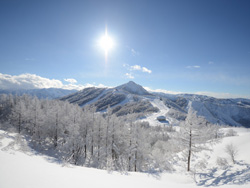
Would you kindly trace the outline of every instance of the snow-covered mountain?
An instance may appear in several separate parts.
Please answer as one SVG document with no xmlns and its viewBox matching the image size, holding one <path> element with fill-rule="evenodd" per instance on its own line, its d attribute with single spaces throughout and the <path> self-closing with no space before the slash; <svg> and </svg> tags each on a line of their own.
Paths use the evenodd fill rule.
<svg viewBox="0 0 250 188">
<path fill-rule="evenodd" d="M 109 106 L 112 107 L 113 113 L 115 113 L 119 116 L 120 115 L 124 115 L 130 113 L 141 113 L 139 112 L 148 113 L 156 112 L 159 110 L 153 106 L 148 99 L 155 96 L 151 94 L 147 91 L 141 86 L 131 81 L 126 84 L 113 88 L 94 88 L 94 87 L 83 89 L 83 90 L 61 98 L 61 100 L 68 101 L 71 103 L 75 103 L 81 106 L 92 105 L 96 107 L 97 111 L 105 111 Z"/>
<path fill-rule="evenodd" d="M 117 114 L 118 116 L 130 113 L 141 113 L 146 121 L 157 121 L 157 116 L 165 116 L 168 123 L 172 123 L 173 124 L 185 119 L 188 109 L 192 107 L 196 111 L 198 115 L 203 116 L 210 122 L 225 125 L 250 127 L 250 99 L 217 99 L 212 97 L 190 94 L 184 94 L 174 95 L 159 93 L 155 93 L 149 92 L 139 85 L 131 81 L 127 83 L 113 88 L 87 88 L 85 89 L 61 98 L 61 100 L 68 101 L 71 103 L 75 103 L 81 106 L 92 105 L 96 107 L 98 111 L 105 111 L 110 106 L 113 112 Z"/>
<path fill-rule="evenodd" d="M 60 98 L 66 95 L 68 95 L 72 93 L 74 93 L 78 90 L 71 90 L 56 88 L 47 88 L 49 89 L 44 88 L 42 89 L 31 89 L 25 90 L 27 89 L 18 90 L 20 89 L 14 90 L 1 90 L 0 88 L 0 94 L 9 94 L 21 96 L 21 95 L 25 94 L 33 96 L 36 96 L 41 99 L 53 99 Z"/>
<path fill-rule="evenodd" d="M 150 95 L 150 93 L 141 86 L 132 81 L 129 81 L 129 82 L 122 85 L 116 87 L 115 89 L 120 90 L 126 92 L 130 93 L 128 94 L 143 95 Z"/>
<path fill-rule="evenodd" d="M 235 126 L 239 126 L 244 125 L 242 126 L 250 127 L 250 101 L 245 99 L 218 99 L 209 97 L 199 96 L 194 96 L 190 98 L 186 98 L 190 101 L 190 103 L 194 110 L 196 110 L 198 115 L 201 115 L 206 117 L 210 122 L 222 124 L 226 124 Z"/>
<path fill-rule="evenodd" d="M 149 92 L 140 85 L 132 81 L 113 88 L 96 88 L 94 87 L 86 88 L 80 91 L 54 88 L 44 89 L 18 90 L 0 90 L 0 94 L 6 94 L 21 95 L 26 94 L 40 98 L 56 99 L 59 98 L 62 100 L 77 104 L 82 107 L 88 105 L 96 106 L 97 111 L 105 111 L 109 106 L 112 108 L 112 112 L 119 116 L 125 115 L 129 113 L 136 113 L 144 120 L 154 124 L 158 122 L 157 116 L 166 116 L 166 122 L 160 122 L 163 123 L 178 124 L 178 122 L 185 119 L 188 110 L 191 106 L 196 111 L 198 115 L 203 116 L 210 122 L 225 125 L 250 127 L 250 99 L 219 99 L 211 97 L 191 94 L 181 94 L 175 95 L 153 92 Z"/>
</svg>

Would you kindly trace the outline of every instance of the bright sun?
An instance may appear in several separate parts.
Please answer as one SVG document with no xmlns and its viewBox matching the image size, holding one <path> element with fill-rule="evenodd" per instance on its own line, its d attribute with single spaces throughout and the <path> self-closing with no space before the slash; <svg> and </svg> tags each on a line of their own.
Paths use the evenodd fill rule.
<svg viewBox="0 0 250 188">
<path fill-rule="evenodd" d="M 114 45 L 113 42 L 112 38 L 107 35 L 107 32 L 100 40 L 100 46 L 106 51 L 107 49 L 107 51 L 111 49 L 112 49 L 113 45 Z"/>
<path fill-rule="evenodd" d="M 100 47 L 105 51 L 105 58 L 106 60 L 108 55 L 108 51 L 109 51 L 114 47 L 114 43 L 111 37 L 108 35 L 107 29 L 106 27 L 105 34 L 105 35 L 100 38 L 99 43 Z"/>
</svg>

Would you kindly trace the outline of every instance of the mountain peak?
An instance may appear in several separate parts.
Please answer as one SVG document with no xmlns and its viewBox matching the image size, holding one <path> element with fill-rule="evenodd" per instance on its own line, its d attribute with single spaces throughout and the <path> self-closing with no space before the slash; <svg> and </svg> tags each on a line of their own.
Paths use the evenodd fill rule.
<svg viewBox="0 0 250 188">
<path fill-rule="evenodd" d="M 125 84 L 132 84 L 139 85 L 134 82 L 134 81 L 130 81 L 127 83 Z"/>
<path fill-rule="evenodd" d="M 124 84 L 117 87 L 116 88 L 116 89 L 125 91 L 133 94 L 142 95 L 149 95 L 149 94 L 141 85 L 134 83 L 136 82 L 130 81 L 129 82 Z"/>
</svg>

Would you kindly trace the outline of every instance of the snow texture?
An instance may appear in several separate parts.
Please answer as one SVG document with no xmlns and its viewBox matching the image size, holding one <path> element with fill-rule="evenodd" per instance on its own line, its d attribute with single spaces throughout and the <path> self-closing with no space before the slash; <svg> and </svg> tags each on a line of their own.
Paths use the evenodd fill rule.
<svg viewBox="0 0 250 188">
<path fill-rule="evenodd" d="M 38 188 L 51 187 L 55 188 L 82 187 L 94 187 L 92 188 L 107 187 L 140 187 L 149 188 L 156 187 L 161 188 L 165 187 L 178 188 L 212 187 L 231 188 L 249 188 L 250 184 L 250 153 L 249 149 L 250 145 L 250 130 L 243 128 L 232 128 L 237 132 L 238 136 L 228 137 L 224 138 L 221 143 L 213 146 L 213 152 L 204 151 L 199 154 L 199 160 L 194 159 L 198 170 L 189 174 L 178 170 L 173 173 L 152 174 L 138 173 L 132 173 L 108 172 L 104 170 L 66 165 L 55 159 L 44 155 L 40 155 L 30 148 L 28 143 L 25 138 L 15 133 L 10 133 L 0 130 L 0 188 L 13 188 L 20 187 L 31 188 L 35 187 Z M 223 148 L 229 143 L 233 143 L 237 146 L 239 153 L 236 159 L 236 165 L 231 164 L 227 155 Z M 223 158 L 228 161 L 228 166 L 224 167 L 217 164 L 218 157 Z M 222 132 L 227 132 L 230 128 L 225 128 Z M 202 169 L 202 164 L 206 166 L 207 168 Z"/>
</svg>

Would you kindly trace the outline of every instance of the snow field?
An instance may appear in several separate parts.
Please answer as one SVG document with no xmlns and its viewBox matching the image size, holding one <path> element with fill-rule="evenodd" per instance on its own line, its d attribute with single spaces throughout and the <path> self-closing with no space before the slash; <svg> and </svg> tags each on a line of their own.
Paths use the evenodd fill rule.
<svg viewBox="0 0 250 188">
<path fill-rule="evenodd" d="M 8 134 L 4 131 L 0 131 L 1 138 L 0 155 L 0 188 L 14 188 L 18 187 L 27 188 L 42 188 L 46 187 L 61 188 L 75 187 L 73 188 L 92 187 L 96 188 L 105 187 L 119 187 L 123 188 L 128 187 L 164 187 L 167 185 L 173 187 L 178 187 L 183 184 L 189 187 L 188 184 L 193 185 L 193 183 L 189 178 L 182 175 L 170 175 L 172 174 L 161 176 L 156 174 L 130 173 L 123 174 L 119 172 L 108 172 L 104 170 L 93 169 L 93 168 L 80 167 L 69 165 L 64 166 L 64 165 L 54 162 L 54 159 L 43 155 L 35 155 L 34 151 L 24 152 L 18 143 L 15 142 L 15 138 L 18 134 Z M 183 180 L 177 183 L 175 182 L 179 179 Z"/>
<path fill-rule="evenodd" d="M 207 186 L 223 186 L 228 187 L 226 186 L 233 187 L 250 187 L 250 129 L 244 128 L 224 128 L 222 132 L 226 132 L 232 129 L 237 132 L 238 136 L 232 136 L 223 138 L 220 142 L 213 146 L 213 151 L 209 152 L 210 151 L 204 151 L 199 154 L 198 155 L 197 159 L 203 159 L 206 163 L 206 168 L 204 169 L 197 170 L 196 176 L 196 180 L 198 183 L 198 185 Z M 228 144 L 233 144 L 236 148 L 238 152 L 235 158 L 236 160 L 236 164 L 234 164 L 225 149 Z M 225 160 L 227 165 L 218 165 L 218 158 Z"/>
<path fill-rule="evenodd" d="M 0 131 L 0 188 L 14 188 L 18 187 L 23 188 L 42 188 L 46 187 L 61 188 L 72 187 L 76 188 L 89 187 L 97 188 L 104 187 L 118 187 L 122 188 L 129 187 L 137 187 L 150 188 L 155 187 L 159 188 L 163 187 L 180 188 L 190 188 L 208 186 L 213 187 L 213 186 L 225 188 L 250 188 L 250 130 L 243 128 L 233 128 L 238 134 L 238 136 L 228 137 L 223 138 L 221 142 L 213 146 L 213 152 L 204 151 L 198 154 L 198 158 L 207 160 L 206 169 L 198 170 L 195 175 L 187 173 L 183 170 L 172 173 L 153 174 L 139 173 L 131 173 L 109 172 L 102 170 L 92 168 L 78 167 L 71 165 L 65 165 L 50 157 L 38 154 L 30 148 L 25 139 L 17 134 Z M 236 144 L 238 150 L 238 154 L 236 158 L 237 164 L 233 165 L 224 150 L 225 146 L 230 143 Z M 220 167 L 216 164 L 217 157 L 224 157 L 228 162 L 229 166 L 224 168 Z M 232 128 L 226 128 L 222 131 L 227 131 Z M 195 184 L 194 177 L 197 182 Z"/>
</svg>

